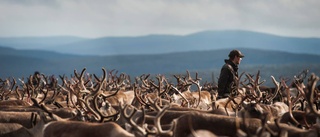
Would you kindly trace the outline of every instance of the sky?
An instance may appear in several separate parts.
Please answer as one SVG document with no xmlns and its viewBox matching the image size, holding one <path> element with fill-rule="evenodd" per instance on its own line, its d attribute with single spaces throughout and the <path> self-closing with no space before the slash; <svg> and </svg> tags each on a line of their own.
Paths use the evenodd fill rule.
<svg viewBox="0 0 320 137">
<path fill-rule="evenodd" d="M 320 37 L 320 0 L 0 0 L 0 37 L 22 37 L 45 36 L 75 36 L 89 38 L 95 38 L 111 36 L 140 36 L 154 34 L 164 34 L 185 35 L 201 31 L 212 30 L 245 30 L 269 33 L 282 36 L 305 37 Z"/>
</svg>

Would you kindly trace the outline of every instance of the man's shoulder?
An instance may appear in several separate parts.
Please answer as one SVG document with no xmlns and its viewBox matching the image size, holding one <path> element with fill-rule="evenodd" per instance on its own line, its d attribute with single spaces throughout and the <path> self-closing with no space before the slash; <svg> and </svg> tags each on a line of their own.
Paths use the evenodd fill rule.
<svg viewBox="0 0 320 137">
<path fill-rule="evenodd" d="M 233 69 L 231 65 L 227 63 L 225 63 L 222 68 L 229 69 Z"/>
<path fill-rule="evenodd" d="M 221 70 L 227 70 L 232 73 L 234 73 L 234 70 L 232 66 L 230 65 L 232 64 L 225 63 L 222 68 Z"/>
</svg>

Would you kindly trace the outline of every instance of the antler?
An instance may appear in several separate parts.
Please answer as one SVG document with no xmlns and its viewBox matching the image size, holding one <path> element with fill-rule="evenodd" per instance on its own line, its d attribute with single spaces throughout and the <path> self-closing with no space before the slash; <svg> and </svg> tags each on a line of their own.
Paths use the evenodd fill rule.
<svg viewBox="0 0 320 137">
<path fill-rule="evenodd" d="M 138 126 L 138 124 L 132 120 L 134 119 L 132 118 L 137 111 L 137 109 L 133 107 L 133 109 L 131 113 L 129 114 L 128 115 L 126 110 L 127 110 L 129 106 L 130 105 L 126 104 L 123 109 L 122 105 L 120 105 L 120 109 L 122 110 L 121 112 L 121 116 L 125 118 L 130 125 L 136 130 L 138 134 L 147 135 L 147 132 L 142 127 Z"/>
<path fill-rule="evenodd" d="M 319 81 L 319 77 L 317 76 L 316 76 L 313 72 L 308 80 L 307 88 L 306 93 L 306 97 L 307 97 L 306 99 L 308 103 L 308 107 L 309 106 L 312 113 L 313 113 L 320 118 L 320 114 L 317 111 L 313 106 L 314 98 L 314 94 L 317 82 Z"/>
<path fill-rule="evenodd" d="M 293 117 L 292 110 L 292 101 L 291 100 L 289 87 L 284 83 L 285 89 L 287 92 L 287 99 L 288 103 L 287 101 L 289 108 L 289 115 L 292 120 L 293 120 L 296 125 L 300 125 L 300 123 Z"/>
<path fill-rule="evenodd" d="M 275 92 L 268 97 L 266 99 L 267 102 L 273 102 L 273 100 L 277 95 L 279 93 L 280 87 L 280 83 L 277 81 L 276 80 L 274 77 L 274 76 L 271 75 L 272 82 L 274 83 L 275 87 Z"/>
<path fill-rule="evenodd" d="M 155 107 L 159 110 L 156 116 L 147 116 L 154 119 L 154 124 L 156 129 L 152 130 L 151 130 L 146 127 L 147 132 L 158 136 L 173 136 L 173 129 L 175 128 L 176 122 L 174 119 L 172 122 L 172 126 L 167 130 L 163 130 L 161 126 L 161 122 L 160 122 L 163 115 L 166 113 L 167 109 L 169 109 L 169 106 L 163 106 L 165 107 L 161 109 L 157 104 L 158 99 L 156 99 L 154 103 Z"/>
<path fill-rule="evenodd" d="M 260 82 L 260 70 L 257 72 L 256 79 L 254 80 L 251 75 L 247 74 L 246 75 L 247 79 L 248 77 L 249 83 L 250 85 L 251 83 L 252 87 L 250 87 L 246 85 L 241 82 L 241 84 L 245 87 L 252 90 L 250 91 L 253 92 L 254 98 L 256 98 L 256 100 L 260 100 L 262 96 L 262 92 L 260 90 L 259 86 L 265 82 L 265 80 L 264 80 Z"/>
</svg>

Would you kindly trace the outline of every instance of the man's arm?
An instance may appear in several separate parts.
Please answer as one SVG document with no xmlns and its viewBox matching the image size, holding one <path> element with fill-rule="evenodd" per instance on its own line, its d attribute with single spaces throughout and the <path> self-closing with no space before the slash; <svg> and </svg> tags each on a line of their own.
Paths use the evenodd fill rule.
<svg viewBox="0 0 320 137">
<path fill-rule="evenodd" d="M 226 88 L 228 81 L 228 80 L 230 76 L 230 72 L 228 68 L 224 67 L 221 69 L 221 71 L 218 82 L 218 91 L 219 95 L 221 95 L 225 93 L 226 93 L 227 87 Z"/>
</svg>

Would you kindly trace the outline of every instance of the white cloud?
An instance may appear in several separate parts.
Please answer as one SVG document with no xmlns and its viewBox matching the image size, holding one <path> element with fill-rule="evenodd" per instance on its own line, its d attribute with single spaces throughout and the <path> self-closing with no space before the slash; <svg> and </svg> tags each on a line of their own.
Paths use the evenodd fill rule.
<svg viewBox="0 0 320 137">
<path fill-rule="evenodd" d="M 141 35 L 162 33 L 169 34 L 186 34 L 202 30 L 229 29 L 241 29 L 266 32 L 282 35 L 297 36 L 311 36 L 320 37 L 320 9 L 320 1 L 314 0 L 306 0 L 302 1 L 296 0 L 227 0 L 199 0 L 197 1 L 187 0 L 92 0 L 4 0 L 0 2 L 0 36 L 26 36 L 71 35 L 89 37 Z"/>
</svg>

